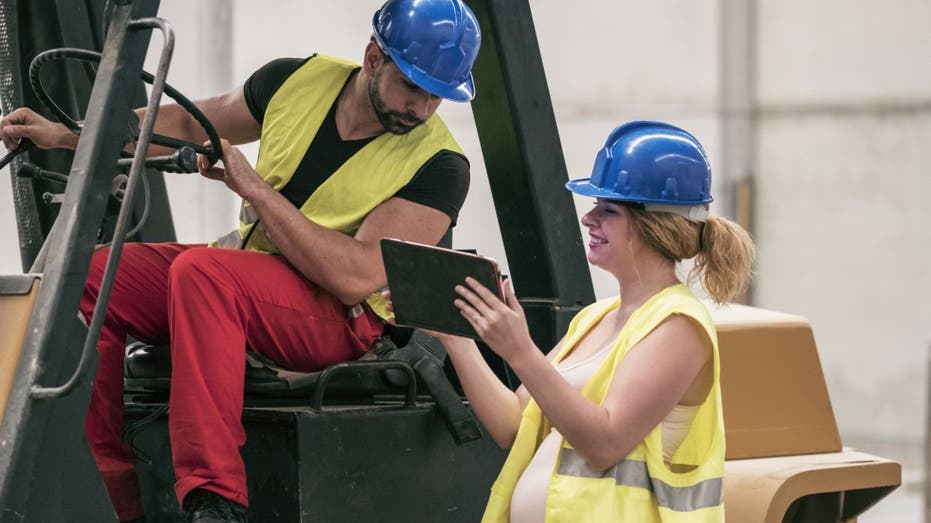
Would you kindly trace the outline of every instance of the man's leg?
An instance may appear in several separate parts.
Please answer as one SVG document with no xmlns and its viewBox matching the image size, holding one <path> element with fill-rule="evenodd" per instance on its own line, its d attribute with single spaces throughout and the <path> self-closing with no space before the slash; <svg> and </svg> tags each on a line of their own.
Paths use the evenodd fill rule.
<svg viewBox="0 0 931 523">
<path fill-rule="evenodd" d="M 333 363 L 356 358 L 367 350 L 384 329 L 384 324 L 368 309 L 353 318 L 350 310 L 331 295 L 310 282 L 279 256 L 224 249 L 194 249 L 181 254 L 171 265 L 169 280 L 169 315 L 173 368 L 169 425 L 176 478 L 175 492 L 181 502 L 193 489 L 206 489 L 243 505 L 248 505 L 245 469 L 238 449 L 246 441 L 241 419 L 246 346 L 293 370 L 308 371 L 319 370 Z"/>
<path fill-rule="evenodd" d="M 167 287 L 168 268 L 173 258 L 191 246 L 176 244 L 148 244 L 128 243 L 124 247 L 98 343 L 99 363 L 85 425 L 87 439 L 120 521 L 127 521 L 140 517 L 142 512 L 138 481 L 134 469 L 135 455 L 122 439 L 123 415 L 123 365 L 127 333 L 148 343 L 163 344 L 168 342 Z M 109 249 L 104 249 L 94 253 L 80 306 L 83 316 L 89 323 L 96 303 Z"/>
</svg>

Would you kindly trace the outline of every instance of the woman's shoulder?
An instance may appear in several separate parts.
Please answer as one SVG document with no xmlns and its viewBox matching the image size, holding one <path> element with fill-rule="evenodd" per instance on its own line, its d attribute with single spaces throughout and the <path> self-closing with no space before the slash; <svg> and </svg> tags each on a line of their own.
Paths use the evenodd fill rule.
<svg viewBox="0 0 931 523">
<path fill-rule="evenodd" d="M 687 285 L 681 283 L 666 288 L 652 298 L 649 308 L 656 313 L 661 315 L 680 314 L 691 316 L 700 321 L 710 320 L 711 316 L 707 307 L 694 293 Z"/>
<path fill-rule="evenodd" d="M 696 334 L 702 330 L 708 338 L 715 339 L 715 333 L 714 324 L 710 312 L 705 304 L 683 283 L 669 288 L 658 295 L 648 314 L 656 327 L 674 325 L 680 328 L 686 328 Z"/>
</svg>

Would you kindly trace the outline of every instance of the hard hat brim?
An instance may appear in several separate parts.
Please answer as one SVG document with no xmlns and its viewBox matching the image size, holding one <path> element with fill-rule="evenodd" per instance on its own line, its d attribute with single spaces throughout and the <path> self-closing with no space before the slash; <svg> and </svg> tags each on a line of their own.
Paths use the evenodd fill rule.
<svg viewBox="0 0 931 523">
<path fill-rule="evenodd" d="M 392 59 L 402 74 L 421 88 L 438 97 L 455 102 L 469 102 L 475 97 L 474 79 L 470 72 L 465 82 L 454 86 L 434 79 L 402 58 L 400 54 L 388 49 L 376 34 L 379 45 Z"/>
<path fill-rule="evenodd" d="M 565 186 L 569 191 L 583 196 L 609 198 L 610 199 L 620 200 L 624 198 L 614 192 L 603 189 L 596 186 L 591 183 L 591 178 L 584 178 L 568 181 Z"/>
<path fill-rule="evenodd" d="M 606 189 L 600 188 L 591 183 L 591 178 L 584 178 L 568 181 L 565 186 L 571 192 L 584 196 L 609 199 L 612 200 L 646 204 L 661 204 L 683 206 L 690 206 L 706 204 L 714 201 L 710 196 L 706 199 L 701 201 L 683 201 L 638 197 L 634 197 L 627 195 L 622 195 Z"/>
</svg>

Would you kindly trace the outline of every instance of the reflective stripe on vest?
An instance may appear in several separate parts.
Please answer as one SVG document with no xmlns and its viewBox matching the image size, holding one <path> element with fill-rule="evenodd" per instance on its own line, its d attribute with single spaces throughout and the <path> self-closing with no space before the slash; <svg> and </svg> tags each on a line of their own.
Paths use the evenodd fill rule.
<svg viewBox="0 0 931 523">
<path fill-rule="evenodd" d="M 596 479 L 613 477 L 617 485 L 645 489 L 654 493 L 659 506 L 682 512 L 692 511 L 722 504 L 723 486 L 722 478 L 711 478 L 688 487 L 676 487 L 656 478 L 649 477 L 647 462 L 627 459 L 606 470 L 600 472 L 590 468 L 582 456 L 573 449 L 562 447 L 557 473 L 561 475 Z"/>
<path fill-rule="evenodd" d="M 210 246 L 229 249 L 240 249 L 243 245 L 243 236 L 238 228 L 220 237 Z M 253 206 L 247 205 L 244 200 L 241 206 L 239 218 L 242 225 L 251 225 L 258 221 L 259 217 L 257 212 Z M 265 232 L 263 224 L 260 223 L 256 229 Z"/>
<path fill-rule="evenodd" d="M 241 207 L 240 214 L 240 221 L 245 224 L 252 224 L 258 220 L 258 214 L 254 207 L 250 205 L 246 205 L 244 201 Z"/>
</svg>

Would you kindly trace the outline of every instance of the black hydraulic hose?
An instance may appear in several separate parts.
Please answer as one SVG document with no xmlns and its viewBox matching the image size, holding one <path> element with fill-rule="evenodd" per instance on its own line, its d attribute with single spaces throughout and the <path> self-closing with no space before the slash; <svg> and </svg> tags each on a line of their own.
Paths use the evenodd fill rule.
<svg viewBox="0 0 931 523">
<path fill-rule="evenodd" d="M 40 74 L 42 69 L 46 64 L 56 60 L 69 59 L 95 63 L 99 63 L 102 54 L 96 52 L 78 48 L 57 48 L 42 52 L 32 60 L 29 70 L 29 78 L 30 84 L 36 95 L 63 124 L 73 132 L 80 134 L 80 125 L 64 111 L 53 101 L 42 83 Z M 212 124 L 197 106 L 181 93 L 168 84 L 164 82 L 164 93 L 187 111 L 205 131 L 212 147 L 205 147 L 199 144 L 188 143 L 174 138 L 153 134 L 151 143 L 172 147 L 189 146 L 198 153 L 206 155 L 212 165 L 220 158 L 221 152 L 219 136 Z M 147 83 L 153 84 L 155 76 L 143 70 L 140 77 Z"/>
<path fill-rule="evenodd" d="M 23 162 L 20 167 L 17 176 L 25 178 L 36 178 L 49 181 L 53 181 L 58 183 L 67 184 L 68 180 L 68 176 L 62 173 L 47 170 L 29 162 Z"/>
</svg>

